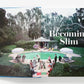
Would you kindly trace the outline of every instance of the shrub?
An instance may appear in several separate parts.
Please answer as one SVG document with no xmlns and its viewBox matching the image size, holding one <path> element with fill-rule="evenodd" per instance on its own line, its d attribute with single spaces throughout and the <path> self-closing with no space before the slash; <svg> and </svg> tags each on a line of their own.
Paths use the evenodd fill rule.
<svg viewBox="0 0 84 84">
<path fill-rule="evenodd" d="M 61 38 L 64 42 L 65 41 L 65 37 L 61 36 L 56 36 L 58 37 L 53 37 L 55 38 L 53 39 L 57 41 L 57 43 L 59 49 L 63 47 L 65 47 L 65 43 L 64 45 L 60 40 Z"/>
<path fill-rule="evenodd" d="M 53 48 L 52 47 L 52 45 L 56 42 L 49 42 L 49 47 Z"/>
<path fill-rule="evenodd" d="M 0 58 L 1 56 L 2 58 L 3 54 L 0 50 Z"/>
<path fill-rule="evenodd" d="M 70 67 L 70 74 L 69 72 L 68 76 L 84 76 L 84 66 L 76 66 L 78 65 L 74 66 L 76 65 Z"/>
<path fill-rule="evenodd" d="M 13 65 L 13 68 L 11 72 L 13 74 L 16 76 L 26 76 L 31 77 L 32 76 L 29 65 L 27 64 L 17 63 Z"/>
<path fill-rule="evenodd" d="M 19 47 L 27 49 L 33 49 L 34 42 L 23 41 L 19 41 L 15 43 L 17 47 Z"/>
<path fill-rule="evenodd" d="M 60 38 L 61 39 L 65 41 L 65 37 L 61 36 L 56 36 L 58 37 L 54 37 L 54 41 L 55 40 L 58 42 L 60 42 Z"/>
<path fill-rule="evenodd" d="M 11 53 L 11 50 L 17 47 L 15 46 L 17 45 L 10 45 L 3 47 L 1 50 L 1 52 L 6 53 Z"/>
<path fill-rule="evenodd" d="M 22 71 L 23 72 L 25 76 L 27 76 L 31 77 L 32 75 L 32 71 L 31 73 L 29 64 L 25 64 L 27 65 L 23 65 L 22 68 L 23 66 Z"/>
<path fill-rule="evenodd" d="M 49 76 L 62 76 L 63 75 L 63 71 L 64 69 L 63 64 L 59 63 L 56 63 L 53 69 L 50 73 Z"/>
<path fill-rule="evenodd" d="M 10 53 L 11 51 L 11 50 L 7 48 L 3 48 L 2 47 L 1 52 L 6 53 Z"/>
<path fill-rule="evenodd" d="M 13 67 L 16 72 L 19 72 L 21 70 L 21 66 L 20 63 L 16 63 L 16 65 L 15 63 Z"/>
<path fill-rule="evenodd" d="M 64 67 L 64 71 L 69 71 L 70 69 L 70 64 L 68 63 L 63 64 Z"/>
<path fill-rule="evenodd" d="M 63 48 L 64 46 L 65 48 L 65 44 L 61 43 L 59 43 L 58 46 L 59 49 Z"/>
</svg>

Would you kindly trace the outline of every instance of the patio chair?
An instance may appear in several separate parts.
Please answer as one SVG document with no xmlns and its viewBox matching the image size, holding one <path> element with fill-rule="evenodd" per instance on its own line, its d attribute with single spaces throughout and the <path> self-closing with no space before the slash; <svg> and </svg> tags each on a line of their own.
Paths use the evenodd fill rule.
<svg viewBox="0 0 84 84">
<path fill-rule="evenodd" d="M 64 58 L 64 62 L 69 62 L 70 60 L 68 57 L 66 58 Z"/>
<path fill-rule="evenodd" d="M 52 49 L 50 48 L 47 50 L 50 51 Z"/>
<path fill-rule="evenodd" d="M 54 48 L 52 48 L 52 50 L 53 52 Z"/>
<path fill-rule="evenodd" d="M 75 61 L 71 59 L 67 57 L 68 58 L 65 58 L 63 59 L 65 63 L 71 63 Z"/>
</svg>

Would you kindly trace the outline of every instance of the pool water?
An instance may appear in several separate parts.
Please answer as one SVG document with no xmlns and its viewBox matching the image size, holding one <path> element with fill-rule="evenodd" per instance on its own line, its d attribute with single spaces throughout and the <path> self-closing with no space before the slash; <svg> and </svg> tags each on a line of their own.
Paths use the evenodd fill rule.
<svg viewBox="0 0 84 84">
<path fill-rule="evenodd" d="M 24 53 L 20 54 L 22 58 L 23 55 L 27 56 L 26 57 L 26 59 L 31 59 L 32 61 L 33 57 L 37 58 L 36 54 L 37 55 L 41 56 L 40 57 L 40 59 L 44 60 L 48 59 L 49 55 L 51 58 L 52 59 L 54 59 L 56 53 L 58 59 L 60 57 L 58 56 L 64 57 L 65 54 L 53 52 L 30 52 L 28 53 Z"/>
</svg>

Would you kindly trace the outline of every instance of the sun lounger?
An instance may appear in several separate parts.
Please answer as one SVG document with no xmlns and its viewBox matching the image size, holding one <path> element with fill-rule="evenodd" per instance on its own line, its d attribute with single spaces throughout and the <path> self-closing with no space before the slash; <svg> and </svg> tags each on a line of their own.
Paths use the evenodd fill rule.
<svg viewBox="0 0 84 84">
<path fill-rule="evenodd" d="M 71 63 L 75 61 L 73 60 L 72 60 L 67 57 L 68 58 L 64 58 L 60 61 L 66 63 Z"/>
</svg>

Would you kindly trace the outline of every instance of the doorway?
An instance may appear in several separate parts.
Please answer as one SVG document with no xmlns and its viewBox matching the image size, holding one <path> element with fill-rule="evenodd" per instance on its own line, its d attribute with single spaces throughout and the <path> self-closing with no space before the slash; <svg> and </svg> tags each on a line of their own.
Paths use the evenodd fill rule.
<svg viewBox="0 0 84 84">
<path fill-rule="evenodd" d="M 43 42 L 40 42 L 40 47 L 43 48 L 44 46 Z"/>
</svg>

